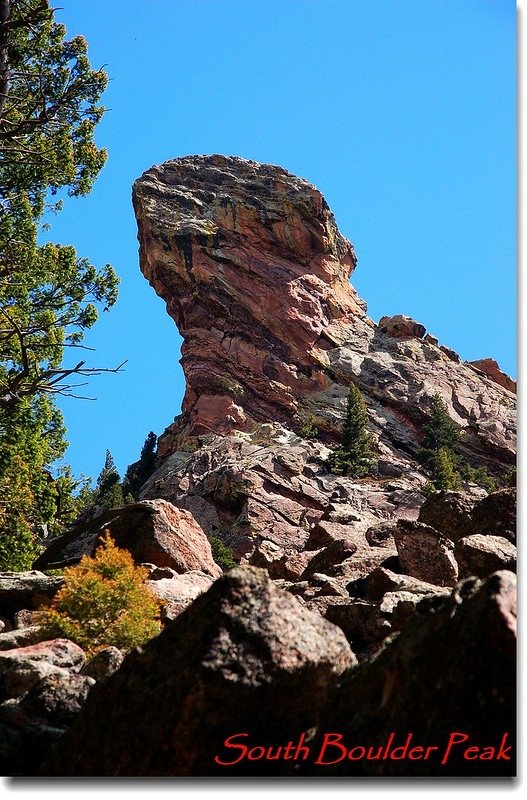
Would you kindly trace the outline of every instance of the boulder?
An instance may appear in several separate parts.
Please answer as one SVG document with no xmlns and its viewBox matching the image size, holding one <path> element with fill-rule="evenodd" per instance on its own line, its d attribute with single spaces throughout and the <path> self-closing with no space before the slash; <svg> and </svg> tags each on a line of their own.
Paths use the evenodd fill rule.
<svg viewBox="0 0 527 800">
<path fill-rule="evenodd" d="M 33 570 L 22 572 L 0 572 L 0 615 L 12 618 L 15 613 L 23 609 L 36 609 L 43 605 L 47 605 L 57 592 L 63 583 L 63 579 L 59 577 L 51 577 L 38 570 Z"/>
<path fill-rule="evenodd" d="M 71 673 L 66 670 L 56 670 L 35 684 L 20 697 L 7 700 L 0 705 L 0 767 L 3 775 L 15 776 L 20 775 L 31 776 L 37 774 L 43 761 L 52 747 L 61 737 L 80 711 L 95 680 L 90 677 Z"/>
<path fill-rule="evenodd" d="M 93 555 L 106 531 L 110 533 L 117 546 L 129 550 L 137 563 L 151 562 L 160 567 L 169 567 L 180 573 L 192 570 L 200 570 L 214 577 L 221 575 L 221 568 L 213 561 L 210 543 L 190 512 L 179 508 L 164 500 L 152 500 L 135 503 L 120 509 L 113 510 L 77 527 L 55 540 L 35 562 L 35 566 L 46 568 L 76 563 L 85 555 Z"/>
<path fill-rule="evenodd" d="M 475 503 L 474 498 L 462 492 L 442 490 L 430 494 L 421 507 L 418 520 L 423 523 L 434 528 L 452 541 L 455 542 L 471 533 L 472 522 L 471 513 Z"/>
<path fill-rule="evenodd" d="M 472 513 L 472 525 L 471 534 L 489 535 L 502 537 L 515 544 L 516 540 L 517 515 L 516 502 L 516 487 L 510 487 L 491 493 L 476 504 Z"/>
<path fill-rule="evenodd" d="M 516 571 L 516 547 L 504 537 L 476 534 L 464 538 L 458 541 L 455 548 L 455 556 L 459 566 L 460 578 L 472 576 L 483 578 L 498 570 L 507 570 Z"/>
<path fill-rule="evenodd" d="M 39 625 L 33 625 L 26 628 L 16 629 L 15 630 L 0 634 L 0 651 L 8 651 L 13 649 L 35 644 L 44 640 L 46 637 Z"/>
<path fill-rule="evenodd" d="M 0 656 L 0 674 L 7 668 L 19 663 L 23 663 L 28 660 L 35 662 L 44 661 L 59 667 L 74 669 L 79 669 L 85 662 L 85 653 L 77 644 L 69 640 L 61 638 L 57 638 L 52 640 L 44 641 L 34 644 L 1 651 Z"/>
<path fill-rule="evenodd" d="M 80 674 L 88 676 L 92 678 L 97 682 L 105 680 L 111 675 L 118 670 L 122 663 L 125 655 L 116 647 L 112 646 L 107 646 L 97 651 L 85 665 L 80 669 Z"/>
<path fill-rule="evenodd" d="M 308 611 L 293 596 L 276 588 L 262 569 L 239 567 L 220 578 L 157 637 L 128 655 L 117 673 L 93 688 L 79 718 L 65 735 L 40 774 L 51 776 L 190 776 L 255 774 L 254 762 L 231 767 L 215 764 L 214 755 L 223 756 L 225 738 L 244 730 L 252 741 L 288 741 L 314 725 L 326 702 L 331 683 L 356 661 L 342 632 L 315 613 Z M 276 762 L 258 761 L 256 771 L 275 775 Z"/>
<path fill-rule="evenodd" d="M 438 586 L 453 586 L 457 583 L 458 569 L 454 554 L 454 546 L 451 540 L 447 538 L 433 528 L 421 522 L 403 520 L 399 520 L 394 532 L 394 537 L 399 557 L 402 572 L 411 576 Z"/>
<path fill-rule="evenodd" d="M 21 659 L 12 662 L 9 666 L 0 662 L 0 695 L 2 700 L 19 697 L 26 693 L 29 689 L 43 679 L 53 676 L 66 676 L 70 674 L 67 669 L 53 665 L 47 661 L 40 661 L 28 659 Z"/>
<path fill-rule="evenodd" d="M 176 573 L 171 576 L 152 579 L 152 574 L 147 582 L 150 589 L 163 602 L 162 615 L 163 620 L 172 620 L 177 616 L 197 597 L 210 588 L 213 579 L 202 571 L 191 570 L 181 575 Z"/>
<path fill-rule="evenodd" d="M 333 569 L 357 552 L 358 546 L 348 538 L 335 540 L 328 546 L 318 552 L 311 558 L 301 577 L 305 579 L 316 573 L 324 573 L 331 575 Z"/>
<path fill-rule="evenodd" d="M 365 537 L 368 543 L 373 547 L 392 547 L 394 543 L 393 535 L 396 524 L 394 521 L 384 521 L 369 527 L 365 534 Z"/>
<path fill-rule="evenodd" d="M 386 593 L 390 593 L 402 591 L 421 596 L 441 594 L 439 595 L 448 595 L 451 591 L 447 588 L 442 588 L 429 582 L 424 581 L 404 574 L 398 574 L 385 567 L 379 567 L 371 572 L 368 577 L 364 591 L 365 598 L 369 600 L 382 600 Z"/>
<path fill-rule="evenodd" d="M 422 339 L 426 332 L 426 327 L 409 317 L 404 315 L 396 315 L 394 316 L 383 316 L 379 321 L 378 326 L 381 333 L 397 338 L 413 338 Z"/>
</svg>

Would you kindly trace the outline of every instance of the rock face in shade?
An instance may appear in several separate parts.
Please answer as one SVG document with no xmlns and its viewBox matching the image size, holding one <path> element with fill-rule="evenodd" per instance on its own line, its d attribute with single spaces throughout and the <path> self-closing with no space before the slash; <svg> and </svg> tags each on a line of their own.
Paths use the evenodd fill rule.
<svg viewBox="0 0 527 800">
<path fill-rule="evenodd" d="M 245 731 L 256 741 L 286 741 L 313 726 L 338 675 L 357 663 L 342 632 L 317 614 L 302 607 L 291 595 L 276 588 L 264 571 L 245 566 L 223 576 L 160 634 L 141 649 L 131 652 L 118 672 L 93 689 L 78 721 L 62 739 L 53 759 L 42 772 L 49 775 L 121 776 L 222 775 L 231 771 L 214 763 L 214 755 L 223 753 L 223 741 L 233 733 Z M 230 774 L 255 773 L 250 764 Z M 268 762 L 268 774 L 273 774 L 275 762 Z"/>
<path fill-rule="evenodd" d="M 157 566 L 171 568 L 180 574 L 192 570 L 200 570 L 214 577 L 221 575 L 221 568 L 213 561 L 210 543 L 205 534 L 190 512 L 176 507 L 164 500 L 152 500 L 129 505 L 124 508 L 111 511 L 72 530 L 55 540 L 35 562 L 40 569 L 75 564 L 85 555 L 93 555 L 106 531 L 110 533 L 117 546 L 129 550 L 136 563 L 151 562 Z"/>
<path fill-rule="evenodd" d="M 340 762 L 330 766 L 315 768 L 315 773 L 330 776 L 358 775 L 405 776 L 457 775 L 477 777 L 515 775 L 516 709 L 515 670 L 516 658 L 516 578 L 511 572 L 496 572 L 486 580 L 469 579 L 458 586 L 447 600 L 423 600 L 400 635 L 386 645 L 372 662 L 363 664 L 344 677 L 335 693 L 333 702 L 322 719 L 320 731 L 339 731 L 351 749 L 352 744 L 386 744 L 391 732 L 398 732 L 394 744 L 404 745 L 409 731 L 413 733 L 413 744 L 438 746 L 429 760 L 401 760 Z M 462 757 L 466 746 L 495 747 L 497 752 L 504 733 L 508 735 L 511 760 L 467 761 Z M 465 748 L 456 745 L 445 765 L 440 763 L 451 732 L 466 732 L 469 738 Z M 339 755 L 334 748 L 327 751 L 326 760 Z"/>
<path fill-rule="evenodd" d="M 447 538 L 454 542 L 472 533 L 472 519 L 471 514 L 477 499 L 461 492 L 443 490 L 430 494 L 421 507 L 419 514 L 419 521 L 434 528 Z"/>
<path fill-rule="evenodd" d="M 400 520 L 394 531 L 394 537 L 402 570 L 405 574 L 442 587 L 455 585 L 458 577 L 458 568 L 454 555 L 454 545 L 452 541 L 441 534 L 431 527 L 421 522 Z"/>
<path fill-rule="evenodd" d="M 475 505 L 472 515 L 472 534 L 490 535 L 502 537 L 516 544 L 517 512 L 517 495 L 516 488 L 507 488 L 490 494 Z"/>
<path fill-rule="evenodd" d="M 427 397 L 437 391 L 444 399 L 454 419 L 466 430 L 465 447 L 475 456 L 513 463 L 515 396 L 473 367 L 453 362 L 445 350 L 415 337 L 423 328 L 411 320 L 413 337 L 396 339 L 366 317 L 365 305 L 348 281 L 357 261 L 352 245 L 341 235 L 324 197 L 314 186 L 278 167 L 233 157 L 215 156 L 187 156 L 153 167 L 134 183 L 133 200 L 139 231 L 141 270 L 165 303 L 183 338 L 182 363 L 187 383 L 182 415 L 160 440 L 160 459 L 179 449 L 191 435 L 253 430 L 255 423 L 277 422 L 299 431 L 305 416 L 314 415 L 319 429 L 335 438 L 341 426 L 348 384 L 353 380 L 365 395 L 374 427 L 388 455 L 395 449 L 403 459 L 420 445 L 421 427 L 428 414 Z"/>
</svg>

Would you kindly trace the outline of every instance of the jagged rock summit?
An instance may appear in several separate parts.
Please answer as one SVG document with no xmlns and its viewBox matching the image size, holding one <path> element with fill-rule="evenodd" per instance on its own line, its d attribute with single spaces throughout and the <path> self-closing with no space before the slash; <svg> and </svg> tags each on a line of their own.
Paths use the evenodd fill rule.
<svg viewBox="0 0 527 800">
<path fill-rule="evenodd" d="M 188 437 L 204 433 L 227 434 L 234 430 L 252 432 L 256 423 L 276 422 L 298 432 L 307 416 L 314 415 L 319 430 L 334 438 L 340 429 L 347 386 L 354 380 L 364 393 L 372 421 L 385 448 L 412 455 L 419 446 L 420 428 L 427 415 L 427 399 L 433 392 L 442 395 L 453 417 L 465 429 L 464 444 L 473 457 L 513 463 L 515 396 L 478 367 L 461 363 L 458 355 L 429 335 L 423 338 L 425 327 L 411 320 L 402 327 L 388 324 L 386 317 L 379 327 L 367 317 L 365 304 L 348 281 L 357 261 L 353 246 L 341 235 L 324 197 L 314 186 L 279 167 L 233 157 L 215 155 L 178 158 L 147 170 L 133 185 L 133 200 L 139 231 L 141 270 L 164 301 L 183 338 L 182 363 L 187 383 L 182 415 L 159 442 L 161 458 L 179 449 Z"/>
</svg>

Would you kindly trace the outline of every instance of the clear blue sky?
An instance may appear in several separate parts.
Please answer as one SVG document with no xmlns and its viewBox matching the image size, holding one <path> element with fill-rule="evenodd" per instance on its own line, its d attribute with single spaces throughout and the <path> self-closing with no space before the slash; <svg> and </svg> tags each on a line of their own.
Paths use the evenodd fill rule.
<svg viewBox="0 0 527 800">
<path fill-rule="evenodd" d="M 324 193 L 342 232 L 354 243 L 359 261 L 353 280 L 376 322 L 383 314 L 407 313 L 467 359 L 493 356 L 508 373 L 515 374 L 515 180 L 515 2 L 511 0 L 148 0 L 62 0 L 58 16 L 72 35 L 81 33 L 89 40 L 92 65 L 105 65 L 112 80 L 103 100 L 109 109 L 98 129 L 97 141 L 109 149 L 109 160 L 89 198 L 69 200 L 53 224 L 50 239 L 73 244 L 96 264 L 113 263 L 122 280 L 119 303 L 87 336 L 92 364 L 111 366 L 128 359 L 124 374 L 94 378 L 87 390 L 97 402 L 62 400 L 71 443 L 67 458 L 76 473 L 97 476 L 109 447 L 121 471 L 136 458 L 149 429 L 159 434 L 179 412 L 184 389 L 177 329 L 139 271 L 135 222 L 130 197 L 132 181 L 153 164 L 182 155 L 218 152 L 279 164 L 315 184 Z"/>
</svg>

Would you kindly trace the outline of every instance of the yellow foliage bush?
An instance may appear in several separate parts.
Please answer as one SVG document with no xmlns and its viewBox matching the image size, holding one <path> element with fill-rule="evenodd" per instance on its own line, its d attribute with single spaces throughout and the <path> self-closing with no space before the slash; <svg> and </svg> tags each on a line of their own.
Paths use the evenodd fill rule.
<svg viewBox="0 0 527 800">
<path fill-rule="evenodd" d="M 38 614 L 37 621 L 50 637 L 63 637 L 72 640 L 90 654 L 105 646 L 113 645 L 121 649 L 128 649 L 140 644 L 158 634 L 161 628 L 159 618 L 160 602 L 145 584 L 149 571 L 135 565 L 129 552 L 118 548 L 107 531 L 105 537 L 93 557 L 84 556 L 78 565 L 64 569 L 64 584 L 54 598 L 51 605 Z"/>
</svg>

